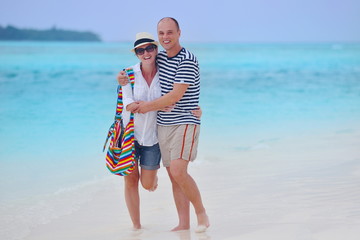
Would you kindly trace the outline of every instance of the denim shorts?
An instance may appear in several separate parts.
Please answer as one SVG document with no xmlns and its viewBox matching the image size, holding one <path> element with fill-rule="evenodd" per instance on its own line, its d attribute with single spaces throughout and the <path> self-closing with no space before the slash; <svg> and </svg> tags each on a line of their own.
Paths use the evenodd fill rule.
<svg viewBox="0 0 360 240">
<path fill-rule="evenodd" d="M 152 146 L 141 146 L 136 140 L 135 142 L 135 157 L 140 163 L 141 168 L 148 170 L 155 170 L 160 168 L 160 164 L 161 156 L 159 145 L 158 143 Z"/>
</svg>

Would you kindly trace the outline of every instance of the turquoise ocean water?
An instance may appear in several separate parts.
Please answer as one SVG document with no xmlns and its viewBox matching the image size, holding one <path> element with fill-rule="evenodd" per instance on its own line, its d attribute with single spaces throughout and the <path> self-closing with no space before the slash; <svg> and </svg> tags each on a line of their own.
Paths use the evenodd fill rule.
<svg viewBox="0 0 360 240">
<path fill-rule="evenodd" d="M 95 181 L 109 175 L 105 165 L 102 149 L 108 129 L 113 120 L 116 98 L 116 83 L 115 78 L 118 71 L 138 61 L 129 50 L 132 43 L 70 43 L 26 42 L 0 42 L 0 203 L 3 211 L 11 203 L 38 199 L 90 181 Z M 223 145 L 226 151 L 246 151 L 249 144 L 305 132 L 324 131 L 331 129 L 339 131 L 350 131 L 360 125 L 360 44 L 229 44 L 183 44 L 198 56 L 201 69 L 201 106 L 203 110 L 201 139 L 199 155 L 204 156 L 220 154 L 215 151 L 210 151 L 214 145 Z"/>
</svg>

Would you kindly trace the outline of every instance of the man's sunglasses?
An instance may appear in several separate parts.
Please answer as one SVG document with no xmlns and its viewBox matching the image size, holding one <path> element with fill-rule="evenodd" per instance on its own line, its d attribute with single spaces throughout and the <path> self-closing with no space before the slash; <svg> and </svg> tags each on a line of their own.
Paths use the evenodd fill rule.
<svg viewBox="0 0 360 240">
<path fill-rule="evenodd" d="M 138 55 L 142 55 L 146 52 L 145 51 L 149 52 L 153 52 L 157 47 L 156 45 L 152 44 L 150 45 L 145 48 L 137 48 L 135 49 L 135 53 Z"/>
</svg>

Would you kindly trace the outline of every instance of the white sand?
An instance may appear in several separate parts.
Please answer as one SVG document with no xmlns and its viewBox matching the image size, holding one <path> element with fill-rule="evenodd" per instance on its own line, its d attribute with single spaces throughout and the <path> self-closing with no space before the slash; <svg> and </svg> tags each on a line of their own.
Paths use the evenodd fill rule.
<svg viewBox="0 0 360 240">
<path fill-rule="evenodd" d="M 354 240 L 360 237 L 360 136 L 359 132 L 346 132 L 315 136 L 305 136 L 259 144 L 246 151 L 235 150 L 226 157 L 216 157 L 217 152 L 212 149 L 202 149 L 200 158 L 189 167 L 198 184 L 212 224 L 206 233 L 198 234 L 194 233 L 196 223 L 192 208 L 192 230 L 175 233 L 168 231 L 177 224 L 177 217 L 171 191 L 170 183 L 164 169 L 159 172 L 159 188 L 154 194 L 141 189 L 141 207 L 143 231 L 131 231 L 131 222 L 124 202 L 123 191 L 123 181 L 121 177 L 112 176 L 102 181 L 89 185 L 77 191 L 89 196 L 89 200 L 81 204 L 70 214 L 64 215 L 45 224 L 35 226 L 25 240 L 59 239 L 110 240 L 170 239 L 185 240 L 193 239 L 234 240 L 242 239 L 251 240 L 262 240 L 266 239 L 287 240 Z"/>
</svg>

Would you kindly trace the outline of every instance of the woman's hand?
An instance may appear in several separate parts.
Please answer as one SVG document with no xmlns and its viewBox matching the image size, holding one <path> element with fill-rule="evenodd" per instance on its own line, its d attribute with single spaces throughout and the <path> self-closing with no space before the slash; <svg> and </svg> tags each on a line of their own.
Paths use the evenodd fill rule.
<svg viewBox="0 0 360 240">
<path fill-rule="evenodd" d="M 117 76 L 117 80 L 119 85 L 124 86 L 128 84 L 129 83 L 128 78 L 125 71 L 120 71 L 118 75 Z"/>
<path fill-rule="evenodd" d="M 199 119 L 200 119 L 202 115 L 202 111 L 199 105 L 197 108 L 197 109 L 191 111 L 192 114 Z"/>
</svg>

